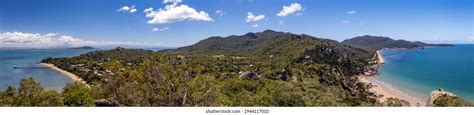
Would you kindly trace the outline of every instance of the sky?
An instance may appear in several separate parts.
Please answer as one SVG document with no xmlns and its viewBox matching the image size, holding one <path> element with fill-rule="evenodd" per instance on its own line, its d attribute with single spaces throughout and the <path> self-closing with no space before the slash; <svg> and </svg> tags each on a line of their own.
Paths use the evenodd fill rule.
<svg viewBox="0 0 474 115">
<path fill-rule="evenodd" d="M 190 45 L 212 36 L 219 36 L 240 35 L 250 32 L 260 32 L 268 29 L 299 34 L 305 34 L 321 38 L 327 38 L 340 41 L 354 37 L 364 35 L 386 36 L 395 39 L 403 39 L 413 41 L 421 41 L 431 43 L 474 43 L 473 1 L 469 0 L 0 0 L 0 47 L 19 47 L 32 46 L 45 47 L 67 45 L 75 46 L 86 45 L 98 46 L 103 45 L 118 45 L 164 47 L 178 47 Z"/>
</svg>

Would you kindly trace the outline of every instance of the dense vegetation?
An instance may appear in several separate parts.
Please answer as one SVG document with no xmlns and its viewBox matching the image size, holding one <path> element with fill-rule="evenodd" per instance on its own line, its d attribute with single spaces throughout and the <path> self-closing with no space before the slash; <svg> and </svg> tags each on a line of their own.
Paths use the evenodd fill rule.
<svg viewBox="0 0 474 115">
<path fill-rule="evenodd" d="M 146 50 L 117 48 L 112 50 L 91 52 L 70 58 L 46 58 L 42 62 L 54 64 L 63 69 L 71 72 L 79 76 L 87 82 L 88 88 L 80 84 L 70 84 L 65 87 L 60 97 L 64 105 L 71 106 L 89 106 L 93 105 L 100 106 L 382 106 L 382 102 L 376 101 L 379 96 L 368 90 L 372 86 L 358 81 L 356 76 L 363 73 L 369 65 L 368 61 L 372 58 L 374 53 L 342 44 L 332 40 L 316 38 L 305 35 L 298 35 L 267 30 L 259 33 L 249 33 L 241 36 L 213 37 L 201 41 L 191 46 L 159 52 L 155 52 Z M 393 104 L 387 104 L 384 106 L 398 106 L 399 99 Z M 21 104 L 4 104 L 10 106 L 25 106 Z M 6 90 L 2 95 L 10 96 Z"/>
<path fill-rule="evenodd" d="M 450 44 L 429 44 L 417 41 L 413 42 L 402 40 L 394 40 L 388 37 L 376 36 L 364 35 L 366 36 L 360 36 L 345 40 L 341 42 L 341 43 L 364 49 L 373 51 L 378 50 L 385 48 L 404 48 L 408 49 L 421 48 L 431 46 L 445 47 L 450 46 L 454 46 Z"/>
<path fill-rule="evenodd" d="M 405 100 L 400 99 L 391 97 L 390 97 L 388 98 L 387 98 L 385 102 L 381 103 L 384 105 L 382 106 L 398 107 L 407 106 L 411 106 L 409 102 Z"/>
<path fill-rule="evenodd" d="M 472 104 L 459 98 L 456 96 L 452 96 L 442 95 L 444 96 L 440 96 L 435 99 L 433 103 L 435 107 L 436 106 L 444 107 L 457 106 L 473 106 Z"/>
<path fill-rule="evenodd" d="M 9 87 L 4 91 L 0 91 L 0 106 L 65 106 L 63 105 L 70 106 L 92 106 L 94 103 L 92 96 L 92 91 L 84 85 L 79 83 L 71 83 L 66 85 L 62 94 L 58 93 L 57 91 L 51 90 L 44 90 L 40 83 L 29 77 L 21 79 L 20 86 L 17 90 L 15 87 Z"/>
</svg>

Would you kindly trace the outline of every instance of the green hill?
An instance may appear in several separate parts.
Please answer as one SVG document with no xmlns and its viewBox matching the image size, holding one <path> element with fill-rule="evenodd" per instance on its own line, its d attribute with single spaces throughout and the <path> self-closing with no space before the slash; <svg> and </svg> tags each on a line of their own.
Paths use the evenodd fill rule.
<svg viewBox="0 0 474 115">
<path fill-rule="evenodd" d="M 373 51 L 382 49 L 387 48 L 402 48 L 411 49 L 429 47 L 431 46 L 436 47 L 443 47 L 454 46 L 450 44 L 429 44 L 417 41 L 413 42 L 408 41 L 404 40 L 394 40 L 388 37 L 364 35 L 365 36 L 360 36 L 345 40 L 341 42 L 341 43 L 368 50 Z"/>
</svg>

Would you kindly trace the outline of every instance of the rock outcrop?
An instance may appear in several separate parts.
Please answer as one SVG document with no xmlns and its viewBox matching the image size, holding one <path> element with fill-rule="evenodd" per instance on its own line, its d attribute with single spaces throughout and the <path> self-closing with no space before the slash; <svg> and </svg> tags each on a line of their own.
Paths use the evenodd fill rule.
<svg viewBox="0 0 474 115">
<path fill-rule="evenodd" d="M 109 98 L 107 99 L 101 99 L 95 100 L 95 105 L 98 106 L 120 106 L 120 103 L 117 101 L 113 99 Z"/>
<path fill-rule="evenodd" d="M 427 101 L 427 104 L 425 105 L 430 106 L 434 106 L 434 103 L 435 99 L 439 97 L 440 96 L 457 96 L 452 93 L 444 90 L 440 88 L 437 90 L 435 90 L 431 92 Z"/>
<path fill-rule="evenodd" d="M 242 79 L 250 80 L 254 80 L 260 78 L 261 76 L 254 72 L 250 72 L 249 71 L 242 73 L 239 77 Z"/>
</svg>

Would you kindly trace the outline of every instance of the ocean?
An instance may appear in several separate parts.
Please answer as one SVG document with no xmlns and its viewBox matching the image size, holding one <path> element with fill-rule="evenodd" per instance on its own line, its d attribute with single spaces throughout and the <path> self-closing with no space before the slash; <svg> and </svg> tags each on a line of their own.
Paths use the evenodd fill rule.
<svg viewBox="0 0 474 115">
<path fill-rule="evenodd" d="M 46 89 L 51 90 L 56 90 L 61 91 L 66 83 L 71 83 L 72 81 L 71 79 L 56 71 L 52 69 L 48 68 L 41 68 L 41 66 L 37 64 L 39 62 L 43 59 L 49 57 L 67 57 L 76 56 L 94 50 L 88 49 L 62 50 L 39 50 L 33 49 L 26 50 L 0 50 L 0 90 L 4 90 L 9 86 L 14 86 L 18 88 L 20 80 L 25 77 L 31 77 L 40 82 L 42 86 Z M 34 67 L 32 68 L 14 69 L 15 66 L 22 67 Z"/>
<path fill-rule="evenodd" d="M 411 96 L 422 100 L 426 100 L 430 92 L 439 88 L 452 92 L 463 99 L 474 103 L 474 45 L 457 45 L 454 47 L 434 47 L 422 49 L 406 50 L 385 50 L 381 52 L 385 60 L 385 65 L 379 68 L 380 74 L 375 78 L 388 87 L 401 91 Z"/>
</svg>

